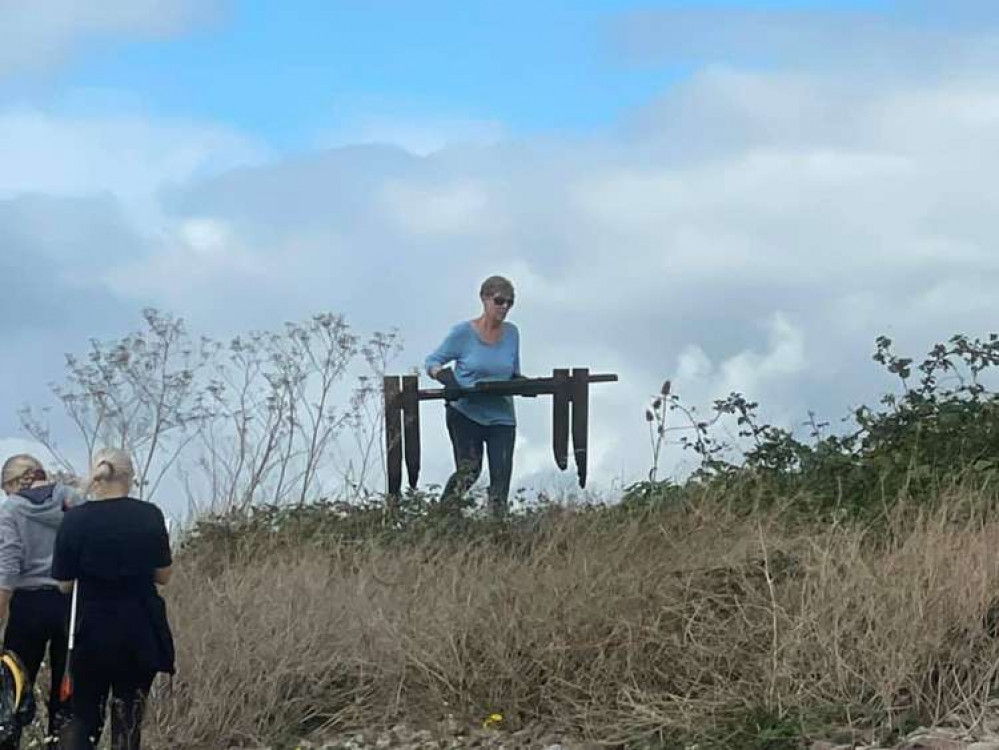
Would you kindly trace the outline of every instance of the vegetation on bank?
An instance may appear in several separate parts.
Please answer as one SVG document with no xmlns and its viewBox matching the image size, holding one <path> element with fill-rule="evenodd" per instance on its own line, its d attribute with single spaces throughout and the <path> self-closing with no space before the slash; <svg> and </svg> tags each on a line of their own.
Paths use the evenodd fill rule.
<svg viewBox="0 0 999 750">
<path fill-rule="evenodd" d="M 806 439 L 757 420 L 758 406 L 737 393 L 715 403 L 704 418 L 666 385 L 648 406 L 653 448 L 673 439 L 700 457 L 700 468 L 682 484 L 651 476 L 605 505 L 528 504 L 500 523 L 469 510 L 459 515 L 443 513 L 432 494 L 410 493 L 393 515 L 379 502 L 257 505 L 201 519 L 185 542 L 181 577 L 171 596 L 183 674 L 172 692 L 157 701 L 156 732 L 192 746 L 290 742 L 311 732 L 416 720 L 432 727 L 447 714 L 473 725 L 492 712 L 502 712 L 508 726 L 541 725 L 615 746 L 790 749 L 814 737 L 889 741 L 915 726 L 955 716 L 972 724 L 994 699 L 999 650 L 994 599 L 999 579 L 999 521 L 996 517 L 997 397 L 987 384 L 999 358 L 997 341 L 958 337 L 933 349 L 921 364 L 896 355 L 887 339 L 878 339 L 875 359 L 900 379 L 899 391 L 855 412 L 848 428 L 834 433 L 813 419 Z M 716 437 L 727 419 L 738 425 L 742 455 Z"/>
<path fill-rule="evenodd" d="M 193 347 L 179 321 L 150 312 L 140 338 L 95 345 L 89 358 L 70 361 L 70 377 L 56 393 L 89 441 L 117 432 L 141 447 L 150 494 L 160 473 L 184 462 L 187 449 L 205 451 L 192 465 L 219 494 L 184 537 L 168 599 L 178 647 L 179 675 L 155 695 L 148 727 L 152 746 L 176 748 L 285 746 L 342 729 L 408 723 L 433 727 L 448 715 L 473 726 L 495 711 L 509 728 L 538 725 L 621 747 L 781 750 L 800 747 L 810 737 L 890 740 L 913 726 L 955 716 L 970 723 L 980 719 L 995 695 L 999 616 L 993 604 L 999 579 L 996 473 L 999 469 L 999 395 L 991 386 L 999 359 L 999 337 L 954 336 L 915 363 L 879 337 L 873 358 L 898 380 L 898 389 L 831 425 L 812 415 L 803 435 L 761 421 L 759 405 L 735 393 L 700 410 L 666 383 L 647 405 L 652 464 L 648 477 L 605 503 L 560 504 L 533 497 L 503 521 L 488 520 L 472 507 L 445 514 L 433 493 L 408 493 L 393 512 L 358 481 L 375 461 L 374 381 L 397 342 L 378 333 L 363 345 L 340 318 L 325 316 L 270 334 Z M 365 458 L 334 498 L 314 500 L 321 465 L 355 427 Z M 698 469 L 682 480 L 660 478 L 662 462 L 676 449 L 698 458 Z M 337 391 L 350 363 L 359 355 L 370 368 L 355 390 Z M 25 412 L 26 423 L 41 439 L 49 436 L 37 413 Z M 316 392 L 328 394 L 321 410 L 309 412 Z"/>
<path fill-rule="evenodd" d="M 633 484 L 606 503 L 574 502 L 563 508 L 542 494 L 519 506 L 502 525 L 475 514 L 476 498 L 469 498 L 460 514 L 443 511 L 434 492 L 407 492 L 390 512 L 382 497 L 369 493 L 351 500 L 320 499 L 306 504 L 255 503 L 201 516 L 186 540 L 187 547 L 227 552 L 373 541 L 383 542 L 471 541 L 483 535 L 528 543 L 552 513 L 590 518 L 612 525 L 648 512 L 689 510 L 710 503 L 738 516 L 769 512 L 808 523 L 856 522 L 886 529 L 897 508 L 929 510 L 958 494 L 972 492 L 983 511 L 990 508 L 999 470 L 999 393 L 989 387 L 999 363 L 999 334 L 982 339 L 956 335 L 947 343 L 934 346 L 920 364 L 894 353 L 890 339 L 878 337 L 873 359 L 899 380 L 899 391 L 882 395 L 877 406 L 858 406 L 837 431 L 810 413 L 805 439 L 788 429 L 760 421 L 759 404 L 736 392 L 714 402 L 704 416 L 683 402 L 667 380 L 646 410 L 653 461 L 647 480 Z M 699 458 L 697 469 L 683 481 L 656 478 L 667 445 L 691 452 Z"/>
<path fill-rule="evenodd" d="M 862 523 L 809 521 L 776 507 L 750 514 L 737 510 L 738 497 L 707 493 L 682 503 L 655 503 L 639 509 L 548 509 L 506 525 L 483 521 L 452 535 L 438 526 L 405 536 L 326 532 L 299 546 L 274 544 L 282 532 L 239 545 L 199 542 L 185 552 L 169 603 L 179 642 L 180 675 L 172 690 L 157 697 L 154 726 L 177 747 L 272 745 L 282 747 L 311 732 L 409 722 L 432 727 L 450 713 L 471 727 L 496 711 L 510 728 L 537 725 L 619 746 L 796 749 L 807 738 L 842 733 L 883 739 L 956 712 L 970 723 L 980 717 L 992 695 L 999 649 L 988 615 L 999 578 L 999 523 L 984 509 L 992 500 L 971 486 L 938 498 L 933 512 L 902 504 L 877 528 Z"/>
</svg>

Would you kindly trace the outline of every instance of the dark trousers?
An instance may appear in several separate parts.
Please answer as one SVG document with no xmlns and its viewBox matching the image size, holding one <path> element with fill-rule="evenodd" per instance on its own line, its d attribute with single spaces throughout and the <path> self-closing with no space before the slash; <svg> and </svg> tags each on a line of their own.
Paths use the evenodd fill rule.
<svg viewBox="0 0 999 750">
<path fill-rule="evenodd" d="M 95 748 L 104 719 L 105 708 L 110 694 L 111 734 L 111 750 L 139 750 L 141 741 L 141 726 L 147 698 L 155 673 L 136 668 L 122 653 L 113 651 L 101 653 L 84 651 L 74 657 L 72 706 L 73 716 L 67 731 L 63 736 L 62 750 L 91 750 Z"/>
<path fill-rule="evenodd" d="M 481 474 L 484 449 L 488 456 L 489 470 L 489 481 L 488 498 L 490 510 L 496 517 L 506 512 L 511 478 L 516 428 L 509 425 L 482 425 L 468 418 L 454 408 L 446 407 L 446 424 L 451 441 L 456 469 L 445 485 L 441 502 L 446 507 L 456 507 Z"/>
<path fill-rule="evenodd" d="M 62 678 L 68 644 L 68 620 L 69 598 L 54 588 L 44 588 L 31 590 L 15 590 L 10 603 L 10 613 L 4 639 L 4 648 L 17 654 L 23 663 L 33 686 L 47 649 L 49 654 L 50 676 L 50 687 L 47 705 L 48 715 L 47 745 L 54 746 L 61 727 L 68 721 L 68 708 L 59 699 L 59 686 Z M 17 730 L 16 736 L 0 746 L 0 750 L 15 750 L 19 747 L 21 731 Z M 33 718 L 33 711 L 24 718 L 29 724 Z"/>
</svg>

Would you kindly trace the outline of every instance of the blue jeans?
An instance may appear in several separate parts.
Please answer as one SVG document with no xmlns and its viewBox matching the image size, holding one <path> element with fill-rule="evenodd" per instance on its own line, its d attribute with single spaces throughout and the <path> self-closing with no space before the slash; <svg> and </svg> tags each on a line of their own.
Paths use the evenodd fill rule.
<svg viewBox="0 0 999 750">
<path fill-rule="evenodd" d="M 481 474 L 484 449 L 488 456 L 489 468 L 489 481 L 488 498 L 490 510 L 497 517 L 506 512 L 511 479 L 516 428 L 512 425 L 482 425 L 470 419 L 448 405 L 445 410 L 447 428 L 451 440 L 456 468 L 444 488 L 441 503 L 446 507 L 454 507 L 469 490 Z"/>
</svg>

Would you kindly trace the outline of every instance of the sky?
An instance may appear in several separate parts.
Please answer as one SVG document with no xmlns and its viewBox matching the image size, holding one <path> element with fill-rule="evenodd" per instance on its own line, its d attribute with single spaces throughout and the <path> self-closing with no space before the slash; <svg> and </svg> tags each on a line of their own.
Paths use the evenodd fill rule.
<svg viewBox="0 0 999 750">
<path fill-rule="evenodd" d="M 735 389 L 748 394 L 772 422 L 799 427 L 811 410 L 834 421 L 891 385 L 869 360 L 875 337 L 885 333 L 916 354 L 956 332 L 980 335 L 994 329 L 999 262 L 996 194 L 990 178 L 999 166 L 999 9 L 985 1 L 637 2 L 626 0 L 267 2 L 260 0 L 104 0 L 100 3 L 0 1 L 0 336 L 0 453 L 27 446 L 16 410 L 52 403 L 45 384 L 62 379 L 64 354 L 85 351 L 89 339 L 119 337 L 139 326 L 141 309 L 150 305 L 184 317 L 193 331 L 223 337 L 327 311 L 342 313 L 360 333 L 397 327 L 405 342 L 397 371 L 417 366 L 454 323 L 478 314 L 478 283 L 495 272 L 513 279 L 526 374 L 576 366 L 620 374 L 620 383 L 593 388 L 590 477 L 595 488 L 613 488 L 643 478 L 651 461 L 644 406 L 668 377 L 685 402 L 703 406 Z M 520 404 L 515 485 L 560 486 L 549 451 L 549 409 L 540 401 Z M 427 407 L 423 417 L 425 482 L 444 482 L 450 461 L 441 415 Z M 672 446 L 664 464 L 679 475 L 690 463 Z"/>
</svg>

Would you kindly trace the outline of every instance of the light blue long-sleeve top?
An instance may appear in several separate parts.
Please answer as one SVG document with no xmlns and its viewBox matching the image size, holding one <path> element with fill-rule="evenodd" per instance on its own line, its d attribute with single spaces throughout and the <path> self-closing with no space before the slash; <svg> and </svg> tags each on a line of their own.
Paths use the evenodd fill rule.
<svg viewBox="0 0 999 750">
<path fill-rule="evenodd" d="M 520 374 L 519 332 L 515 325 L 504 321 L 500 338 L 494 344 L 486 343 L 481 339 L 470 321 L 465 321 L 454 326 L 439 347 L 426 358 L 425 367 L 427 371 L 434 367 L 441 367 L 453 362 L 453 369 L 458 384 L 463 387 L 471 387 L 480 382 L 495 380 L 508 380 Z M 485 395 L 465 398 L 450 402 L 451 406 L 473 421 L 483 425 L 516 425 L 516 418 L 512 396 Z"/>
</svg>

